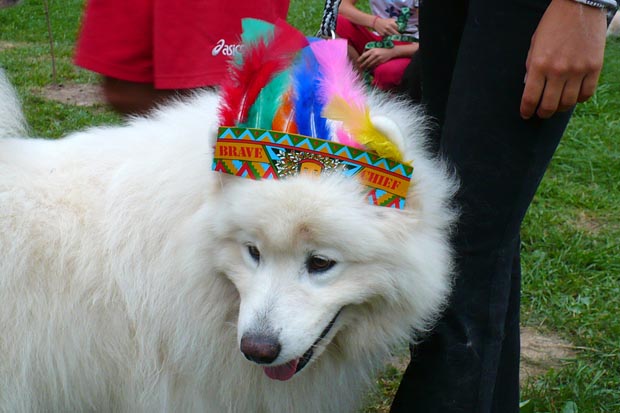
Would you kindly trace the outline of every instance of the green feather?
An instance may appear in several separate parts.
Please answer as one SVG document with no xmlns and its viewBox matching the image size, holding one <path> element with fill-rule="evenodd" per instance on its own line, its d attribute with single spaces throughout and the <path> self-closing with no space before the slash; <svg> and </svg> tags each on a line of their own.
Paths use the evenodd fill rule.
<svg viewBox="0 0 620 413">
<path fill-rule="evenodd" d="M 260 92 L 253 106 L 250 108 L 247 120 L 243 126 L 266 129 L 271 129 L 273 119 L 281 103 L 282 97 L 289 85 L 289 72 L 285 71 L 276 75 Z M 242 33 L 241 37 L 244 44 L 256 42 L 261 39 L 266 40 L 270 39 L 274 31 L 274 25 L 264 21 L 250 18 L 242 19 Z"/>
<path fill-rule="evenodd" d="M 266 39 L 273 34 L 274 30 L 274 25 L 265 21 L 260 20 L 251 18 L 243 18 L 242 21 L 242 31 L 241 38 L 243 43 L 245 44 L 257 41 L 260 38 Z"/>
<path fill-rule="evenodd" d="M 290 82 L 290 78 L 289 69 L 277 75 L 262 89 L 257 98 L 255 103 L 250 109 L 246 126 L 251 127 L 264 129 L 268 130 L 272 128 L 272 123 L 278 109 L 282 102 L 282 97 L 288 89 Z"/>
<path fill-rule="evenodd" d="M 260 39 L 266 40 L 274 34 L 274 25 L 270 23 L 261 20 L 250 18 L 244 18 L 241 22 L 242 29 L 241 38 L 242 44 L 247 48 L 249 44 L 257 42 Z M 236 65 L 240 67 L 243 63 L 243 58 L 241 53 L 236 53 L 233 58 Z"/>
</svg>

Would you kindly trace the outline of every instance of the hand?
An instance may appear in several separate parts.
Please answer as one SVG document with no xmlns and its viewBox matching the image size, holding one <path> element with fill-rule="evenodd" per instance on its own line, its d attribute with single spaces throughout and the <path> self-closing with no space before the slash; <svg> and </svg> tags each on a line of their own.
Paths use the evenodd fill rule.
<svg viewBox="0 0 620 413">
<path fill-rule="evenodd" d="M 544 14 L 532 38 L 526 64 L 526 80 L 520 108 L 521 117 L 528 119 L 535 113 L 541 118 L 548 118 L 558 111 L 565 111 L 571 108 L 578 102 L 582 102 L 588 99 L 594 94 L 603 63 L 606 29 L 605 11 L 570 0 L 552 0 Z"/>
<path fill-rule="evenodd" d="M 399 34 L 398 27 L 395 19 L 391 18 L 382 18 L 378 17 L 374 19 L 372 28 L 379 34 L 382 36 Z"/>
<path fill-rule="evenodd" d="M 373 69 L 377 66 L 392 59 L 393 57 L 393 49 L 381 48 L 374 48 L 366 50 L 357 60 L 358 67 L 362 70 L 369 70 Z"/>
</svg>

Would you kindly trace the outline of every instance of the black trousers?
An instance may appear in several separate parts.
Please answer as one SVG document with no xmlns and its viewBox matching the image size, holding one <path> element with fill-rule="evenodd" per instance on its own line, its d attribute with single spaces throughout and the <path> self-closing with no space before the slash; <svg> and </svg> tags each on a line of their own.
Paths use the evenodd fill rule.
<svg viewBox="0 0 620 413">
<path fill-rule="evenodd" d="M 520 295 L 519 230 L 522 220 L 569 120 L 570 113 L 555 114 L 551 119 L 520 119 L 519 108 L 524 85 L 525 63 L 532 36 L 549 0 L 424 0 L 420 10 L 420 47 L 422 71 L 422 102 L 436 122 L 433 148 L 451 164 L 460 180 L 456 203 L 461 213 L 453 239 L 456 256 L 455 283 L 449 306 L 435 328 L 422 343 L 416 345 L 392 407 L 392 413 L 412 412 L 517 413 L 519 400 L 519 307 Z"/>
</svg>

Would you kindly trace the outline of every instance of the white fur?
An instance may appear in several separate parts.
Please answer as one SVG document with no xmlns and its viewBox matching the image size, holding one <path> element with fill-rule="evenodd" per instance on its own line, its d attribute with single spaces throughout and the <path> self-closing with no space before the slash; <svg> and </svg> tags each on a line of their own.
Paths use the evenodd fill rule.
<svg viewBox="0 0 620 413">
<path fill-rule="evenodd" d="M 18 98 L 14 90 L 10 84 L 2 68 L 0 68 L 0 138 L 11 136 L 25 136 L 27 133 L 27 129 L 25 121 Z"/>
<path fill-rule="evenodd" d="M 439 163 L 429 158 L 422 146 L 425 133 L 421 116 L 408 106 L 379 95 L 373 97 L 372 114 L 394 120 L 386 129 L 401 130 L 407 159 L 412 159 L 415 169 L 406 211 L 367 205 L 357 181 L 336 176 L 290 178 L 282 181 L 252 181 L 211 171 L 212 148 L 216 135 L 217 96 L 207 92 L 186 103 L 177 103 L 146 118 L 133 119 L 126 126 L 89 129 L 58 140 L 0 138 L 0 405 L 0 412 L 338 412 L 355 412 L 376 370 L 392 346 L 427 328 L 442 306 L 450 286 L 451 254 L 447 241 L 453 215 L 448 204 L 454 186 Z M 283 350 L 274 365 L 301 356 L 340 308 L 344 308 L 307 367 L 286 382 L 271 380 L 239 351 L 239 337 L 249 330 L 270 329 L 279 333 Z M 25 128 L 15 105 L 0 111 L 0 137 Z M 303 264 L 312 252 L 338 261 L 329 272 L 311 275 Z M 17 105 L 6 81 L 1 80 L 0 103 Z M 257 246 L 262 254 L 259 264 L 248 255 L 247 242 Z"/>
</svg>

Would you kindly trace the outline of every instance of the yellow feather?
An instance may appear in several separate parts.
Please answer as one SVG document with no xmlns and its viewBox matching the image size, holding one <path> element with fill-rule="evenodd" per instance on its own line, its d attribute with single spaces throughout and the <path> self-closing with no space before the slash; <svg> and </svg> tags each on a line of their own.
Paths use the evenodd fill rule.
<svg viewBox="0 0 620 413">
<path fill-rule="evenodd" d="M 323 116 L 329 119 L 341 121 L 344 127 L 354 138 L 358 142 L 377 154 L 378 156 L 398 161 L 402 161 L 402 155 L 397 146 L 388 139 L 385 135 L 375 128 L 370 118 L 369 109 L 365 106 L 362 108 L 350 105 L 346 100 L 339 96 L 335 96 L 323 109 Z"/>
</svg>

